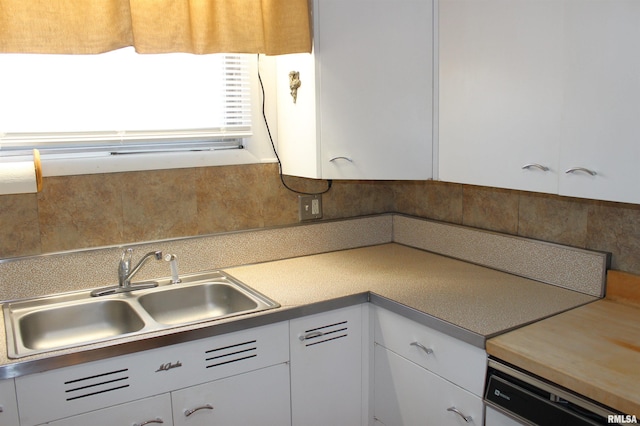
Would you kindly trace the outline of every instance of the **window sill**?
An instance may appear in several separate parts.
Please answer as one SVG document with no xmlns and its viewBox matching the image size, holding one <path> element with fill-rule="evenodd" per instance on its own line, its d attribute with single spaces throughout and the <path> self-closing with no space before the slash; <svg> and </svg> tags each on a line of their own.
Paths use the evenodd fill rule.
<svg viewBox="0 0 640 426">
<path fill-rule="evenodd" d="M 51 176 L 60 176 L 138 171 L 232 165 L 268 163 L 276 162 L 275 157 L 260 157 L 246 149 L 234 149 L 209 152 L 184 152 L 136 154 L 113 156 L 108 155 L 100 156 L 85 156 L 61 158 L 42 158 L 43 175 L 46 177 Z"/>
</svg>

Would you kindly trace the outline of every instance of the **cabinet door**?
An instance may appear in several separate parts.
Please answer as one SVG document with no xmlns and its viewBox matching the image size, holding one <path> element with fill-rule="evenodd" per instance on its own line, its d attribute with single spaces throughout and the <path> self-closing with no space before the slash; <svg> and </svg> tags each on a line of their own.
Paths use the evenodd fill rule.
<svg viewBox="0 0 640 426">
<path fill-rule="evenodd" d="M 158 396 L 102 409 L 79 415 L 48 423 L 46 423 L 52 426 L 110 426 L 121 425 L 132 426 L 146 425 L 150 426 L 161 424 L 164 426 L 172 426 L 171 400 L 169 394 L 164 394 Z"/>
<path fill-rule="evenodd" d="M 563 113 L 562 72 L 562 36 L 563 24 L 562 1 L 515 0 L 440 0 L 439 8 L 439 179 L 446 181 L 554 193 L 558 192 L 558 150 Z"/>
<path fill-rule="evenodd" d="M 294 425 L 363 425 L 362 404 L 363 393 L 362 388 L 362 328 L 361 324 L 362 306 L 352 307 L 296 319 L 290 322 L 291 338 L 291 370 L 292 420 Z"/>
<path fill-rule="evenodd" d="M 14 379 L 0 380 L 0 425 L 19 425 L 18 416 L 18 412 Z"/>
<path fill-rule="evenodd" d="M 481 398 L 472 394 L 385 348 L 376 344 L 374 356 L 374 415 L 375 419 L 387 426 L 398 426 L 431 425 L 436 426 L 483 425 L 483 407 Z"/>
<path fill-rule="evenodd" d="M 304 54 L 279 55 L 276 60 L 276 81 L 278 129 L 278 143 L 277 147 L 284 174 L 310 178 L 320 178 L 322 175 L 320 167 L 320 140 L 317 131 L 315 53 L 309 54 Z M 291 95 L 289 74 L 297 71 L 301 85 L 298 89 L 295 103 Z"/>
<path fill-rule="evenodd" d="M 314 54 L 286 55 L 277 59 L 278 123 L 278 147 L 285 174 L 315 178 L 334 179 L 427 179 L 432 177 L 433 117 L 433 0 L 314 0 Z M 299 71 L 301 84 L 295 104 L 290 94 L 288 74 L 292 71 Z"/>
<path fill-rule="evenodd" d="M 240 426 L 263 425 L 291 425 L 290 409 L 289 370 L 287 363 L 277 365 L 173 392 L 171 396 L 173 407 L 173 417 L 176 426 L 187 425 L 197 426 L 214 425 L 236 425 Z"/>
<path fill-rule="evenodd" d="M 640 54 L 640 2 L 629 0 L 599 0 L 595 1 L 565 1 L 565 50 L 566 54 L 564 84 L 565 90 L 565 123 L 563 127 L 560 161 L 560 194 L 565 195 L 625 202 L 640 203 L 640 192 L 637 187 L 640 180 L 640 142 L 638 138 L 640 132 Z M 594 176 L 585 171 L 564 172 L 574 167 L 580 167 L 596 172 Z"/>
<path fill-rule="evenodd" d="M 318 21 L 316 38 L 319 84 L 318 98 L 320 123 L 322 172 L 323 178 L 350 179 L 426 179 L 432 176 L 432 161 L 433 69 L 433 3 L 429 0 L 321 0 L 315 2 Z"/>
</svg>

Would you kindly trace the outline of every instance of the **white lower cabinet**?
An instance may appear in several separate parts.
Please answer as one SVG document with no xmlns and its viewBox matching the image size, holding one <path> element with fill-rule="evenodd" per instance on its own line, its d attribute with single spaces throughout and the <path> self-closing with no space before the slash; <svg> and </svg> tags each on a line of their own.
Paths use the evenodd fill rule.
<svg viewBox="0 0 640 426">
<path fill-rule="evenodd" d="M 366 303 L 277 323 L 194 341 L 0 381 L 0 426 L 32 426 L 48 424 L 59 426 L 144 426 L 265 425 L 269 426 L 360 425 L 394 426 L 401 425 L 483 425 L 482 393 L 486 367 L 486 351 L 379 307 Z"/>
<path fill-rule="evenodd" d="M 174 424 L 176 426 L 236 425 L 240 426 L 263 425 L 285 426 L 291 424 L 290 409 L 290 399 L 289 366 L 284 363 L 277 365 L 173 392 L 171 396 Z"/>
<path fill-rule="evenodd" d="M 118 425 L 127 426 L 150 426 L 162 424 L 162 426 L 172 426 L 171 400 L 169 394 L 165 394 L 157 396 L 98 410 L 64 419 L 47 423 L 52 426 L 114 426 Z"/>
<path fill-rule="evenodd" d="M 10 379 L 0 381 L 0 425 L 18 425 L 18 411 L 14 380 Z"/>
<path fill-rule="evenodd" d="M 57 426 L 144 426 L 160 425 L 165 426 L 196 426 L 217 425 L 240 426 L 263 425 L 286 426 L 291 424 L 290 417 L 289 366 L 285 363 L 272 366 L 168 393 L 78 415 L 48 423 Z M 12 423 L 1 423 L 7 426 Z"/>
<path fill-rule="evenodd" d="M 432 425 L 436 426 L 459 425 L 483 425 L 483 406 L 481 398 L 471 393 L 385 348 L 379 345 L 375 345 L 374 364 L 374 413 L 375 419 L 387 426 L 408 425 Z"/>
<path fill-rule="evenodd" d="M 374 376 L 373 381 L 374 421 L 386 426 L 413 425 L 445 426 L 450 425 L 483 425 L 483 409 L 482 394 L 486 369 L 486 351 L 384 309 L 376 307 L 374 311 Z"/>
<path fill-rule="evenodd" d="M 363 414 L 363 346 L 362 319 L 363 311 L 367 308 L 365 304 L 309 316 L 290 321 L 291 347 L 291 382 L 292 404 L 292 422 L 294 426 L 333 425 L 349 425 L 354 426 L 366 424 L 366 418 Z"/>
<path fill-rule="evenodd" d="M 128 403 L 160 395 L 167 395 L 163 410 L 169 415 L 162 422 L 171 424 L 172 411 L 170 393 L 204 384 L 214 388 L 229 387 L 226 402 L 235 397 L 237 410 L 238 416 L 252 409 L 250 405 L 243 405 L 249 395 L 254 399 L 259 399 L 251 389 L 270 390 L 272 377 L 257 373 L 268 367 L 288 364 L 289 322 L 282 322 L 213 337 L 72 366 L 15 378 L 20 420 L 20 426 L 33 426 L 59 420 L 59 425 L 76 425 L 74 416 L 84 416 L 102 418 L 101 411 L 108 407 L 115 407 L 116 412 L 124 411 Z M 156 419 L 160 414 L 135 413 L 135 421 L 128 423 L 111 422 L 105 424 L 130 426 L 139 420 L 143 422 Z M 288 382 L 288 372 L 279 377 L 278 383 Z M 288 404 L 284 409 L 284 417 L 289 418 Z M 262 397 L 269 400 L 270 394 L 265 391 Z M 242 379 L 247 387 L 239 390 Z M 132 411 L 138 406 L 133 402 Z"/>
</svg>

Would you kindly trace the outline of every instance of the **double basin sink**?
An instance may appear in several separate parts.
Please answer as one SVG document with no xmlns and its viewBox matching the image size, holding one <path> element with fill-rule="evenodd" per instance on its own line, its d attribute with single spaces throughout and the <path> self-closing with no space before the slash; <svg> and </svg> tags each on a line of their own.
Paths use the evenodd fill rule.
<svg viewBox="0 0 640 426">
<path fill-rule="evenodd" d="M 216 271 L 199 274 L 181 276 L 182 283 L 171 284 L 169 279 L 157 280 L 158 286 L 154 288 L 92 298 L 90 290 L 4 303 L 3 309 L 7 340 L 8 357 L 14 358 L 105 341 L 117 338 L 239 315 L 258 312 L 278 307 L 279 304 L 225 273 Z"/>
</svg>

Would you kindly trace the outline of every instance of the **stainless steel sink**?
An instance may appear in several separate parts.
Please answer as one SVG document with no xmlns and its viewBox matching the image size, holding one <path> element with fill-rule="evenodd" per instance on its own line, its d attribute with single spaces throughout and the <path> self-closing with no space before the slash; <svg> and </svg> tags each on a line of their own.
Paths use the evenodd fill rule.
<svg viewBox="0 0 640 426">
<path fill-rule="evenodd" d="M 56 306 L 21 314 L 17 320 L 19 337 L 24 348 L 34 350 L 46 350 L 61 347 L 66 347 L 91 341 L 102 340 L 135 332 L 141 330 L 145 324 L 132 306 L 124 301 L 116 300 L 103 300 L 84 303 Z"/>
<path fill-rule="evenodd" d="M 140 304 L 151 316 L 154 320 L 162 324 L 175 325 L 196 322 L 210 318 L 221 318 L 253 311 L 264 305 L 264 302 L 237 285 L 231 285 L 221 282 L 211 282 L 202 284 L 193 284 L 186 286 L 176 286 L 165 291 L 153 292 L 140 296 L 138 300 Z"/>
<path fill-rule="evenodd" d="M 157 288 L 91 298 L 91 290 L 55 295 L 34 299 L 5 302 L 3 308 L 7 340 L 8 357 L 18 358 L 39 353 L 106 341 L 124 336 L 128 336 L 180 326 L 214 320 L 276 308 L 279 304 L 230 276 L 218 271 L 182 276 L 182 283 L 170 285 L 170 278 L 157 280 L 159 284 Z"/>
</svg>

